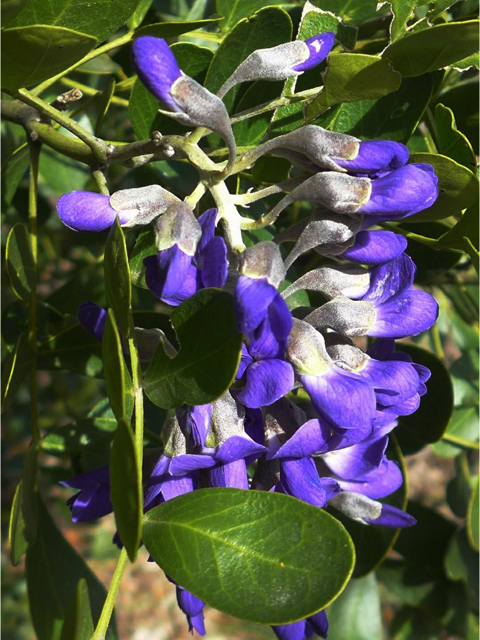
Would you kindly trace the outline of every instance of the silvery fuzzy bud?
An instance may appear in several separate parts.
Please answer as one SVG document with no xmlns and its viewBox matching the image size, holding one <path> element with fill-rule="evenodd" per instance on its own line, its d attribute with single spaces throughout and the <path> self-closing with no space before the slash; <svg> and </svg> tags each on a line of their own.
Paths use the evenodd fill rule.
<svg viewBox="0 0 480 640">
<path fill-rule="evenodd" d="M 164 444 L 164 454 L 171 458 L 182 455 L 187 453 L 187 448 L 185 435 L 183 433 L 176 417 L 172 417 L 166 421 L 162 431 L 162 436 Z"/>
<path fill-rule="evenodd" d="M 164 215 L 157 220 L 154 225 L 156 248 L 160 251 L 168 249 L 176 244 L 186 255 L 193 256 L 202 235 L 202 230 L 200 225 L 188 205 L 183 202 L 178 202 L 167 210 Z"/>
<path fill-rule="evenodd" d="M 274 242 L 268 241 L 262 241 L 255 245 L 246 248 L 242 256 L 241 273 L 246 276 L 253 279 L 261 279 L 266 278 L 269 283 L 276 288 L 282 283 L 286 276 L 286 272 L 279 248 Z"/>
<path fill-rule="evenodd" d="M 86 191 L 74 191 L 61 196 L 57 204 L 57 210 L 60 218 L 65 225 L 73 230 L 97 232 L 106 230 L 114 223 L 117 215 L 122 227 L 127 228 L 146 225 L 162 214 L 174 203 L 179 202 L 178 198 L 158 185 L 151 185 L 144 187 L 120 190 L 110 196 Z"/>
<path fill-rule="evenodd" d="M 296 368 L 300 374 L 322 375 L 329 370 L 333 363 L 327 351 L 324 338 L 320 332 L 315 329 L 312 325 L 302 320 L 294 319 L 292 330 L 290 334 L 286 352 L 287 358 Z"/>
<path fill-rule="evenodd" d="M 229 392 L 227 392 L 217 400 L 211 403 L 211 418 L 210 429 L 206 443 L 207 447 L 219 447 L 227 441 L 232 436 L 246 436 L 244 425 L 244 417 L 245 413 L 242 407 L 238 405 Z"/>
<path fill-rule="evenodd" d="M 298 428 L 306 422 L 306 414 L 302 409 L 286 398 L 284 397 L 274 403 L 266 408 L 264 421 L 265 425 L 265 437 L 266 443 L 276 439 L 281 445 L 298 430 Z"/>
<path fill-rule="evenodd" d="M 137 342 L 140 360 L 143 362 L 149 362 L 152 358 L 160 342 L 162 343 L 165 353 L 171 358 L 175 357 L 177 353 L 176 350 L 170 342 L 163 331 L 157 328 L 152 328 L 148 329 L 135 327 L 135 335 Z"/>
<path fill-rule="evenodd" d="M 376 319 L 375 307 L 369 301 L 353 301 L 347 298 L 341 297 L 337 297 L 314 311 L 305 317 L 304 321 L 321 330 L 331 329 L 337 332 L 350 337 L 367 335 L 370 329 L 374 326 Z"/>
<path fill-rule="evenodd" d="M 338 510 L 352 519 L 366 525 L 370 523 L 365 520 L 377 520 L 380 516 L 382 512 L 382 504 L 367 497 L 359 493 L 355 493 L 343 491 L 331 500 L 329 504 L 333 505 Z"/>
<path fill-rule="evenodd" d="M 339 295 L 354 299 L 358 299 L 364 296 L 368 291 L 370 284 L 370 275 L 368 271 L 358 266 L 324 266 L 308 272 L 298 279 L 281 293 L 282 297 L 286 298 L 300 290 L 315 291 L 320 292 L 328 298 L 334 298 Z"/>
<path fill-rule="evenodd" d="M 292 76 L 297 76 L 305 71 L 318 65 L 325 59 L 332 48 L 335 40 L 335 34 L 331 31 L 314 36 L 305 41 L 297 40 L 269 48 L 256 50 L 247 57 L 221 87 L 217 95 L 222 98 L 233 87 L 238 84 L 257 80 L 278 81 L 284 80 Z"/>
<path fill-rule="evenodd" d="M 349 371 L 358 371 L 362 369 L 367 365 L 370 358 L 367 354 L 357 347 L 349 340 L 337 334 L 332 333 L 326 335 L 326 344 L 328 353 L 337 366 Z"/>
</svg>

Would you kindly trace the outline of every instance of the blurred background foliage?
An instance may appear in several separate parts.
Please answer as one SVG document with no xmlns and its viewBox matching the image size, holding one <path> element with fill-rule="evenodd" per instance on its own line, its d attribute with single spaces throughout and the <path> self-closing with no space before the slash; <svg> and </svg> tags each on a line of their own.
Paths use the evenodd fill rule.
<svg viewBox="0 0 480 640">
<path fill-rule="evenodd" d="M 437 205 L 398 226 L 409 239 L 407 252 L 417 264 L 416 282 L 440 301 L 440 321 L 427 333 L 408 343 L 415 360 L 430 367 L 433 374 L 419 412 L 402 420 L 392 452 L 402 464 L 410 486 L 409 510 L 418 520 L 418 525 L 399 534 L 348 525 L 359 553 L 355 578 L 330 610 L 330 640 L 406 640 L 473 639 L 478 637 L 478 292 L 478 190 L 476 162 L 478 151 L 478 53 L 439 66 L 425 64 L 429 51 L 415 50 L 405 37 L 436 25 L 463 24 L 479 15 L 475 0 L 452 1 L 392 0 L 377 8 L 375 0 L 316 0 L 315 5 L 334 14 L 338 41 L 349 51 L 378 57 L 391 40 L 401 51 L 392 55 L 400 66 L 420 64 L 420 73 L 405 69 L 397 85 L 385 90 L 389 72 L 378 68 L 350 92 L 347 69 L 325 66 L 305 73 L 297 83 L 296 92 L 326 85 L 322 100 L 294 104 L 234 125 L 238 145 L 245 147 L 257 144 L 265 134 L 278 135 L 298 126 L 305 119 L 327 128 L 365 138 L 386 138 L 406 142 L 416 161 L 432 161 L 441 176 L 441 196 Z M 105 306 L 102 266 L 105 235 L 76 233 L 63 226 L 54 211 L 58 197 L 69 190 L 97 190 L 88 166 L 44 146 L 41 154 L 39 180 L 39 272 L 37 313 L 40 427 L 43 433 L 40 486 L 67 540 L 82 553 L 106 585 L 115 559 L 112 518 L 93 526 L 72 526 L 59 480 L 106 463 L 116 423 L 105 396 L 100 345 L 89 339 L 76 322 L 76 310 L 85 299 Z M 249 37 L 267 47 L 290 39 L 297 32 L 303 1 L 276 3 L 259 0 L 145 0 L 117 3 L 91 2 L 99 11 L 82 15 L 81 4 L 60 1 L 54 5 L 32 0 L 1 3 L 5 28 L 9 31 L 37 23 L 78 30 L 104 43 L 137 29 L 169 38 L 182 69 L 213 90 L 238 63 Z M 68 111 L 85 129 L 109 141 L 124 142 L 147 138 L 152 130 L 183 133 L 185 129 L 157 113 L 157 102 L 135 79 L 128 43 L 95 57 L 48 85 L 51 69 L 36 81 L 48 80 L 41 97 L 49 103 L 67 89 L 78 87 L 84 94 Z M 28 220 L 28 152 L 23 128 L 5 120 L 2 125 L 3 154 L 2 177 L 2 353 L 6 362 L 16 348 L 20 359 L 29 359 L 18 339 L 27 324 L 27 308 L 5 264 L 5 246 L 10 228 Z M 173 589 L 143 554 L 129 569 L 117 610 L 121 638 L 187 638 L 183 617 L 175 612 Z M 13 498 L 30 442 L 29 391 L 21 377 L 15 397 L 8 397 L 3 420 L 2 477 L 2 529 L 5 541 Z M 196 187 L 196 172 L 186 163 L 173 160 L 149 163 L 135 170 L 111 164 L 106 175 L 111 191 L 157 183 L 184 198 Z M 4 541 L 2 560 L 3 598 L 2 635 L 7 640 L 33 639 L 22 564 L 12 570 Z M 134 279 L 134 309 L 141 311 L 162 310 L 145 288 L 140 258 L 153 241 L 148 231 L 126 233 Z M 272 157 L 258 161 L 251 171 L 228 179 L 231 192 L 285 179 L 288 163 Z M 259 82 L 239 87 L 228 96 L 227 104 L 232 115 L 280 96 L 282 84 Z M 211 638 L 258 639 L 272 637 L 270 630 L 208 612 L 207 621 Z M 146 446 L 157 447 L 166 412 L 146 400 Z M 308 214 L 307 206 L 297 203 L 281 219 L 278 230 Z M 296 275 L 321 264 L 321 257 L 311 252 L 297 262 Z M 257 216 L 277 202 L 274 197 L 251 206 Z M 18 51 L 9 49 L 11 36 L 7 33 L 4 69 Z M 222 156 L 221 140 L 211 135 L 207 145 Z M 405 491 L 393 498 L 400 506 L 406 498 Z M 260 9 L 255 21 L 239 22 Z M 255 238 L 269 238 L 269 230 L 262 230 Z M 436 160 L 425 154 L 442 154 Z M 441 36 L 448 42 L 450 31 Z"/>
</svg>

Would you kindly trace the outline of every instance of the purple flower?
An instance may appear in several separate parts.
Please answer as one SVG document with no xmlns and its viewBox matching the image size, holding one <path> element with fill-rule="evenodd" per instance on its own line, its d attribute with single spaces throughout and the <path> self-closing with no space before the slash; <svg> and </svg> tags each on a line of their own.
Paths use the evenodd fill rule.
<svg viewBox="0 0 480 640">
<path fill-rule="evenodd" d="M 370 524 L 394 528 L 400 528 L 412 526 L 416 524 L 416 520 L 408 514 L 397 508 L 387 504 L 383 504 L 359 493 L 351 493 L 347 491 L 343 491 L 332 499 L 331 504 L 336 508 L 349 517 L 356 521 L 366 525 Z"/>
<path fill-rule="evenodd" d="M 83 302 L 81 305 L 77 314 L 81 326 L 97 340 L 102 341 L 107 315 L 107 311 L 98 305 L 92 302 Z"/>
<path fill-rule="evenodd" d="M 337 164 L 346 169 L 349 173 L 358 174 L 375 174 L 379 172 L 389 172 L 401 168 L 408 162 L 409 156 L 408 148 L 404 145 L 397 142 L 386 140 L 375 140 L 373 141 L 360 141 L 358 154 L 355 158 L 350 160 L 340 159 L 336 160 Z"/>
<path fill-rule="evenodd" d="M 132 58 L 134 67 L 141 81 L 151 93 L 173 111 L 182 111 L 170 93 L 172 85 L 183 75 L 173 53 L 165 40 L 151 36 L 143 36 L 136 39 L 132 46 Z"/>
<path fill-rule="evenodd" d="M 325 611 L 321 611 L 316 614 L 308 618 L 291 624 L 272 626 L 272 628 L 279 640 L 304 640 L 311 637 L 315 634 L 323 638 L 327 638 L 328 630 L 328 623 L 327 616 Z"/>
<path fill-rule="evenodd" d="M 112 512 L 113 508 L 110 499 L 110 491 L 109 468 L 105 466 L 87 472 L 65 481 L 60 482 L 62 485 L 81 490 L 66 501 L 71 510 L 73 522 L 89 522 L 105 516 Z"/>
<path fill-rule="evenodd" d="M 325 60 L 333 47 L 335 40 L 335 32 L 324 32 L 308 39 L 303 42 L 307 45 L 309 52 L 308 58 L 303 62 L 292 67 L 292 70 L 296 72 L 304 72 L 318 65 Z"/>
<path fill-rule="evenodd" d="M 158 254 L 144 259 L 144 264 L 146 268 L 146 282 L 151 291 L 161 300 L 173 306 L 178 305 L 204 287 L 223 287 L 226 281 L 228 268 L 226 245 L 223 239 L 214 235 L 217 215 L 217 209 L 210 209 L 200 216 L 198 220 L 202 231 L 202 235 L 198 243 L 195 253 L 191 255 L 187 254 L 177 243 L 165 250 L 160 250 Z"/>
<path fill-rule="evenodd" d="M 179 607 L 186 616 L 188 623 L 190 632 L 193 633 L 193 629 L 203 636 L 206 634 L 203 611 L 205 603 L 182 587 L 178 585 L 176 587 L 177 602 Z"/>
<path fill-rule="evenodd" d="M 401 255 L 405 250 L 408 243 L 405 237 L 393 232 L 380 230 L 368 231 L 364 230 L 356 234 L 353 244 L 349 246 L 341 253 L 337 256 L 358 264 L 375 265 L 389 261 Z"/>
</svg>

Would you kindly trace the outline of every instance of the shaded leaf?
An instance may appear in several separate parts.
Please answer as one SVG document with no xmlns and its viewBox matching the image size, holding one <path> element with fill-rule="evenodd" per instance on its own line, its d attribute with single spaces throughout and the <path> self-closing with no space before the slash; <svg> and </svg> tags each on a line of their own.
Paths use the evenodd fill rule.
<svg viewBox="0 0 480 640">
<path fill-rule="evenodd" d="M 28 144 L 24 143 L 19 147 L 3 162 L 1 171 L 2 187 L 2 199 L 6 206 L 11 203 L 19 185 L 29 166 L 29 157 Z"/>
<path fill-rule="evenodd" d="M 108 397 L 114 414 L 117 420 L 130 418 L 133 411 L 133 388 L 132 381 L 124 360 L 121 339 L 117 327 L 114 313 L 109 308 L 102 341 L 102 351 L 104 376 Z"/>
<path fill-rule="evenodd" d="M 131 287 L 128 257 L 124 234 L 117 215 L 117 217 L 109 232 L 105 247 L 104 265 L 105 283 L 105 291 L 107 304 L 114 312 L 116 321 L 125 338 L 128 338 L 130 333 L 131 299 L 132 294 Z"/>
<path fill-rule="evenodd" d="M 354 558 L 353 547 L 348 535 L 340 523 L 324 511 L 286 495 L 261 491 L 214 488 L 201 490 L 179 496 L 149 511 L 144 518 L 143 537 L 146 547 L 160 566 L 170 577 L 213 607 L 239 618 L 267 624 L 285 624 L 305 617 L 324 608 L 342 591 L 350 575 Z"/>
<path fill-rule="evenodd" d="M 439 238 L 439 242 L 444 246 L 452 248 L 461 249 L 465 249 L 464 238 L 470 239 L 473 245 L 478 248 L 479 246 L 479 230 L 478 207 L 478 203 L 469 207 L 455 225 L 448 231 Z"/>
<path fill-rule="evenodd" d="M 51 455 L 62 456 L 62 455 L 73 456 L 84 454 L 86 452 L 92 452 L 109 451 L 112 440 L 117 426 L 117 422 L 114 418 L 104 417 L 95 417 L 80 420 L 48 430 L 47 434 L 43 437 L 40 444 L 42 449 Z"/>
<path fill-rule="evenodd" d="M 385 9 L 381 12 L 377 10 L 378 3 L 374 0 L 321 0 L 321 6 L 323 10 L 331 11 L 342 18 L 346 22 L 351 22 L 357 24 L 371 18 L 378 17 L 381 13 L 385 13 Z"/>
<path fill-rule="evenodd" d="M 416 267 L 415 282 L 420 284 L 426 283 L 450 270 L 458 263 L 463 254 L 444 250 L 434 249 L 416 241 L 414 237 L 409 237 L 406 252 L 413 260 Z M 429 222 L 411 224 L 402 222 L 401 227 L 403 230 L 429 238 L 435 239 L 443 235 L 448 228 L 446 224 L 439 221 L 431 221 Z"/>
<path fill-rule="evenodd" d="M 438 103 L 435 108 L 435 125 L 439 147 L 438 150 L 441 154 L 449 157 L 474 172 L 476 165 L 475 155 L 468 139 L 457 129 L 454 115 L 450 108 Z"/>
<path fill-rule="evenodd" d="M 17 566 L 27 550 L 36 541 L 38 528 L 38 521 L 37 452 L 36 447 L 31 445 L 24 459 L 21 479 L 15 493 L 10 516 L 8 541 L 11 564 Z"/>
<path fill-rule="evenodd" d="M 84 57 L 89 51 L 93 49 L 97 41 L 95 38 L 73 30 L 55 26 L 34 25 L 2 30 L 2 54 L 3 62 L 2 87 L 12 90 L 27 87 L 47 79 L 63 71 Z M 33 67 L 32 60 L 38 61 Z"/>
<path fill-rule="evenodd" d="M 111 491 L 110 496 L 113 508 L 118 533 L 131 561 L 135 562 L 141 537 L 143 497 L 142 484 L 140 470 L 137 461 L 137 456 L 133 431 L 129 423 L 123 419 L 119 419 L 116 433 L 113 441 L 110 458 L 110 481 Z"/>
<path fill-rule="evenodd" d="M 418 5 L 423 3 L 422 0 L 396 0 L 389 0 L 389 4 L 392 6 L 393 19 L 390 25 L 390 33 L 392 42 L 402 37 L 406 31 L 408 22 L 414 14 L 414 10 Z"/>
<path fill-rule="evenodd" d="M 27 299 L 31 291 L 36 285 L 35 265 L 32 254 L 28 230 L 24 224 L 18 223 L 12 227 L 7 239 L 5 257 L 7 270 L 12 288 L 18 298 L 22 300 Z"/>
<path fill-rule="evenodd" d="M 328 635 L 329 640 L 382 640 L 382 624 L 379 589 L 376 577 L 373 572 L 364 577 L 351 580 L 342 594 L 332 605 L 328 613 L 329 626 Z"/>
<path fill-rule="evenodd" d="M 143 289 L 148 289 L 145 279 L 145 267 L 143 263 L 143 259 L 157 253 L 155 238 L 155 234 L 152 228 L 148 227 L 140 232 L 137 238 L 130 257 L 130 262 L 129 264 L 132 284 Z"/>
<path fill-rule="evenodd" d="M 382 54 L 383 58 L 391 62 L 392 66 L 405 77 L 421 75 L 427 72 L 443 68 L 478 51 L 478 21 L 472 20 L 463 22 L 454 22 L 436 25 L 408 35 L 389 45 Z"/>
<path fill-rule="evenodd" d="M 1 23 L 3 27 L 6 27 L 23 9 L 28 0 L 2 0 L 1 7 Z"/>
<path fill-rule="evenodd" d="M 479 414 L 477 407 L 467 407 L 456 408 L 454 412 L 451 420 L 445 433 L 445 440 L 435 443 L 432 448 L 435 454 L 444 457 L 454 457 L 460 455 L 463 449 L 472 449 L 478 441 L 479 436 L 478 432 Z"/>
<path fill-rule="evenodd" d="M 40 345 L 37 354 L 37 368 L 42 369 L 58 369 L 71 371 L 93 377 L 100 377 L 103 369 L 101 354 L 101 344 L 83 329 L 81 325 L 77 323 L 52 337 Z"/>
<path fill-rule="evenodd" d="M 112 98 L 114 94 L 115 88 L 115 82 L 114 78 L 110 78 L 105 89 L 102 92 L 98 101 L 98 113 L 96 122 L 94 132 L 97 137 L 101 135 L 101 130 L 106 116 L 111 103 Z"/>
<path fill-rule="evenodd" d="M 242 338 L 237 329 L 232 295 L 224 291 L 212 288 L 202 290 L 182 303 L 172 314 L 171 320 L 176 332 L 180 348 L 179 354 L 171 360 L 165 352 L 162 343 L 159 344 L 145 375 L 145 394 L 157 405 L 164 408 L 175 408 L 185 404 L 196 405 L 208 403 L 219 397 L 229 388 L 235 376 L 239 361 Z"/>
<path fill-rule="evenodd" d="M 20 386 L 30 370 L 34 361 L 34 355 L 33 355 L 26 335 L 22 333 L 19 337 L 14 349 L 8 355 L 2 365 L 1 387 L 2 399 L 2 413 L 8 410 L 11 406 L 18 390 Z"/>
<path fill-rule="evenodd" d="M 455 475 L 448 484 L 446 494 L 449 507 L 456 516 L 460 518 L 465 518 L 467 514 L 469 502 L 472 494 L 472 489 L 467 456 L 466 452 L 462 452 L 459 456 L 455 458 Z"/>
<path fill-rule="evenodd" d="M 62 629 L 61 640 L 89 640 L 93 633 L 94 629 L 89 598 L 88 585 L 85 579 L 81 578 L 78 582 L 74 598 L 67 612 Z"/>
<path fill-rule="evenodd" d="M 265 7 L 265 0 L 216 0 L 217 12 L 225 18 L 220 25 L 221 30 L 225 32 L 231 31 L 238 22 L 259 10 Z M 267 4 L 273 5 L 280 4 L 288 4 L 277 0 L 273 0 Z"/>
<path fill-rule="evenodd" d="M 221 16 L 202 20 L 190 21 L 174 21 L 154 23 L 146 25 L 138 29 L 135 33 L 135 38 L 140 36 L 149 35 L 161 38 L 171 38 L 215 24 L 223 19 Z"/>
<path fill-rule="evenodd" d="M 478 552 L 479 548 L 479 481 L 477 477 L 474 487 L 472 491 L 468 507 L 467 522 L 466 521 L 468 539 L 471 546 Z"/>
</svg>

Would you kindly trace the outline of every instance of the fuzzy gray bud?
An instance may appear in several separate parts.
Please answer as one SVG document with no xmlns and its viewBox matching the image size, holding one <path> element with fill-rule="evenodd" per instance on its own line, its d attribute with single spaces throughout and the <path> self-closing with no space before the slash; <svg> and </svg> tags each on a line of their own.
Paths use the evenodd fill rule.
<svg viewBox="0 0 480 640">
<path fill-rule="evenodd" d="M 382 504 L 358 493 L 348 492 L 343 491 L 329 501 L 331 505 L 350 518 L 363 524 L 368 524 L 364 519 L 375 520 L 380 517 L 382 509 Z"/>
<path fill-rule="evenodd" d="M 374 306 L 369 301 L 353 301 L 347 298 L 342 297 L 338 297 L 320 307 L 307 316 L 304 320 L 318 329 L 323 330 L 329 328 L 339 333 L 350 337 L 367 335 L 368 331 L 373 327 L 376 319 L 376 314 Z"/>
<path fill-rule="evenodd" d="M 159 251 L 165 250 L 176 245 L 186 254 L 192 256 L 194 255 L 199 241 L 202 235 L 201 227 L 188 205 L 183 202 L 179 202 L 172 206 L 155 222 L 154 226 L 156 246 Z"/>
<path fill-rule="evenodd" d="M 248 247 L 242 255 L 242 261 L 241 270 L 242 274 L 255 279 L 259 279 L 266 278 L 268 282 L 276 288 L 282 283 L 286 276 L 286 272 L 279 248 L 276 244 L 270 241 L 262 241 L 255 245 Z"/>
<path fill-rule="evenodd" d="M 308 272 L 298 279 L 280 294 L 285 298 L 300 290 L 316 291 L 321 293 L 328 298 L 333 298 L 340 295 L 355 299 L 361 298 L 368 291 L 370 284 L 370 276 L 369 272 L 361 267 L 355 266 L 325 266 Z"/>
<path fill-rule="evenodd" d="M 158 185 L 152 185 L 144 187 L 120 190 L 110 196 L 110 204 L 112 208 L 119 212 L 126 211 L 135 211 L 133 218 L 121 226 L 128 228 L 142 225 L 146 225 L 162 214 L 173 204 L 179 202 L 179 199 L 171 193 Z"/>
<path fill-rule="evenodd" d="M 288 359 L 295 367 L 300 374 L 304 374 L 321 375 L 327 371 L 333 363 L 326 349 L 324 337 L 311 324 L 294 318 L 293 323 L 293 327 L 289 337 L 286 354 Z"/>
</svg>

